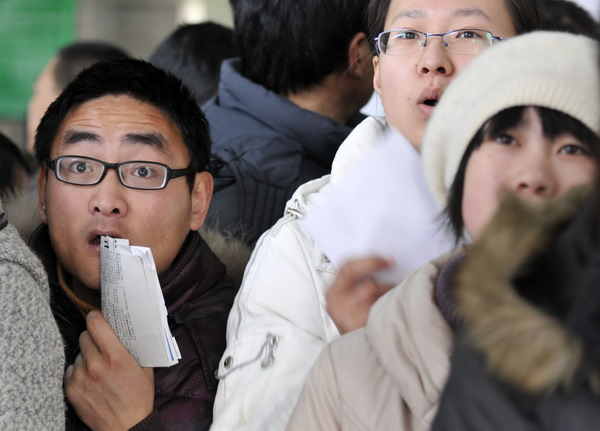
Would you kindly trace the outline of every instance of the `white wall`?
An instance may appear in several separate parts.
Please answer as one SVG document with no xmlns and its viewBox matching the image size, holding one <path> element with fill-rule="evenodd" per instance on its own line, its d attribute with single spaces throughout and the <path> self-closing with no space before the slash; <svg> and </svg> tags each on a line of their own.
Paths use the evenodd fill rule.
<svg viewBox="0 0 600 431">
<path fill-rule="evenodd" d="M 596 20 L 600 20 L 600 0 L 571 0 L 573 1 L 586 9 Z"/>
<path fill-rule="evenodd" d="M 86 40 L 102 40 L 114 43 L 122 47 L 135 57 L 147 58 L 158 44 L 181 23 L 198 22 L 209 20 L 215 21 L 225 25 L 232 26 L 231 12 L 228 0 L 79 0 L 78 38 Z"/>
</svg>

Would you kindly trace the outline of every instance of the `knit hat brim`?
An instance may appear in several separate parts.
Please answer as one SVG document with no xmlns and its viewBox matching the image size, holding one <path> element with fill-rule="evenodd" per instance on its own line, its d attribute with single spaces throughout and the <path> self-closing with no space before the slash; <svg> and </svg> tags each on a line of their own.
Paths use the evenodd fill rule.
<svg viewBox="0 0 600 431">
<path fill-rule="evenodd" d="M 600 75 L 598 65 L 598 46 L 596 41 L 587 37 L 560 32 L 543 32 L 531 33 L 510 39 L 485 51 L 472 61 L 447 89 L 436 107 L 427 127 L 422 146 L 422 157 L 429 186 L 439 205 L 444 208 L 447 203 L 448 193 L 468 144 L 486 121 L 503 110 L 518 106 L 536 106 L 554 109 L 563 112 L 580 121 L 600 136 Z"/>
</svg>

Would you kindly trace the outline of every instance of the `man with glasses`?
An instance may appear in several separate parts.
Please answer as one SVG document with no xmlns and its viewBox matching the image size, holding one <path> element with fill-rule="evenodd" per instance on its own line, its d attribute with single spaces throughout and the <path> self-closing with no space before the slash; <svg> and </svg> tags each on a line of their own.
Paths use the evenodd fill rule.
<svg viewBox="0 0 600 431">
<path fill-rule="evenodd" d="M 213 183 L 209 168 L 210 141 L 207 122 L 189 92 L 177 78 L 140 60 L 122 60 L 96 64 L 80 74 L 48 109 L 37 130 L 35 146 L 36 156 L 42 167 L 38 178 L 41 225 L 32 236 L 30 244 L 44 262 L 51 286 L 51 305 L 66 346 L 65 392 L 70 405 L 66 429 L 86 429 L 84 423 L 93 429 L 208 429 L 212 421 L 212 406 L 217 384 L 214 373 L 225 344 L 225 324 L 235 291 L 225 273 L 225 267 L 196 232 L 203 224 L 212 194 Z M 102 235 L 129 239 L 131 245 L 151 247 L 169 315 L 170 327 L 183 356 L 178 364 L 169 368 L 144 369 L 137 364 L 98 311 L 100 304 L 100 277 L 99 244 Z"/>
</svg>

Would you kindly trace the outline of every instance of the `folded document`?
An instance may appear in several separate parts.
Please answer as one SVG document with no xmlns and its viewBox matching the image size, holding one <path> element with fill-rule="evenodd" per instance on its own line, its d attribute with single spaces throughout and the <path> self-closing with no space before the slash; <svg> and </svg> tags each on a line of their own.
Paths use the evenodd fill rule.
<svg viewBox="0 0 600 431">
<path fill-rule="evenodd" d="M 176 342 L 170 331 L 167 320 L 167 313 L 151 250 L 146 247 L 130 246 L 128 239 L 118 239 L 102 235 L 100 251 L 102 313 L 121 341 L 140 365 L 144 367 L 167 367 L 177 364 L 181 356 Z"/>
</svg>

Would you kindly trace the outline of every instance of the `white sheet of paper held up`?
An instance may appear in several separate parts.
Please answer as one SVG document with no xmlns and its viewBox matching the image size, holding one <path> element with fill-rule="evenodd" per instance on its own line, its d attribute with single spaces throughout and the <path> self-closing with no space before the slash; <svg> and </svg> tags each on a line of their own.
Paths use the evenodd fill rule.
<svg viewBox="0 0 600 431">
<path fill-rule="evenodd" d="M 118 239 L 102 235 L 100 246 L 101 286 L 101 303 L 103 315 L 130 353 L 142 367 L 167 367 L 177 364 L 181 356 L 176 342 L 170 331 L 167 320 L 167 313 L 151 250 L 146 247 L 130 246 L 128 239 Z"/>
<path fill-rule="evenodd" d="M 374 256 L 391 259 L 396 263 L 395 267 L 378 275 L 380 281 L 396 285 L 413 271 L 439 255 L 453 248 L 454 240 L 451 234 L 445 230 L 440 222 L 440 210 L 427 186 L 420 156 L 401 134 L 389 129 L 376 147 L 360 164 L 334 183 L 328 185 L 325 194 L 299 222 L 336 267 L 340 267 L 349 259 Z"/>
</svg>

